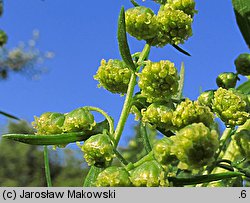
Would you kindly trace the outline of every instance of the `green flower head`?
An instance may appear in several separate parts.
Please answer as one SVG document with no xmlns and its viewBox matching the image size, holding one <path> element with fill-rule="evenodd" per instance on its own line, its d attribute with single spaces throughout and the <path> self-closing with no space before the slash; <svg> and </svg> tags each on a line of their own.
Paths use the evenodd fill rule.
<svg viewBox="0 0 250 203">
<path fill-rule="evenodd" d="M 211 109 L 212 109 L 212 103 L 214 96 L 214 90 L 207 90 L 209 91 L 202 92 L 198 98 L 197 100 L 200 105 L 207 106 Z"/>
<path fill-rule="evenodd" d="M 225 73 L 221 73 L 216 79 L 216 82 L 219 88 L 220 87 L 221 87 L 225 89 L 234 88 L 236 85 L 238 78 L 237 74 L 230 72 L 223 72 Z"/>
<path fill-rule="evenodd" d="M 95 165 L 95 166 L 99 167 L 103 167 L 108 166 L 110 162 L 114 156 L 113 150 L 113 146 L 109 137 L 107 134 L 98 134 L 93 136 L 92 136 L 84 142 L 84 143 L 81 149 L 84 153 L 84 157 L 89 166 Z"/>
<path fill-rule="evenodd" d="M 129 178 L 130 176 L 130 175 L 124 168 L 115 166 L 112 166 L 107 168 L 98 175 L 95 185 L 98 187 L 127 187 L 131 186 L 131 182 Z"/>
<path fill-rule="evenodd" d="M 186 99 L 186 100 L 177 105 L 176 109 L 173 113 L 173 117 L 172 119 L 173 125 L 179 129 L 180 129 L 188 125 L 193 123 L 197 123 L 201 122 L 203 123 L 208 127 L 210 127 L 214 122 L 213 123 L 214 118 L 213 114 L 209 108 L 210 107 L 200 105 L 197 101 L 194 101 L 194 102 L 188 99 Z"/>
<path fill-rule="evenodd" d="M 78 132 L 82 130 L 91 130 L 96 124 L 95 120 L 94 122 L 94 117 L 90 112 L 90 111 L 83 107 L 74 110 L 70 112 L 65 115 L 65 119 L 63 127 L 63 131 L 66 132 Z"/>
<path fill-rule="evenodd" d="M 197 14 L 197 11 L 195 9 L 195 1 L 193 0 L 168 0 L 168 2 L 164 7 L 163 9 L 166 9 L 170 7 L 171 8 L 174 10 L 180 10 L 187 14 L 188 16 L 189 14 L 192 18 L 196 12 Z"/>
<path fill-rule="evenodd" d="M 219 145 L 218 133 L 217 130 L 211 129 L 207 127 L 202 123 L 194 123 L 189 125 L 177 132 L 176 136 L 173 136 L 170 138 L 174 143 L 171 149 L 172 153 L 176 155 L 176 156 L 182 163 L 186 164 L 188 168 L 199 168 L 208 164 L 213 160 L 213 157 Z"/>
<path fill-rule="evenodd" d="M 157 27 L 158 29 L 156 18 L 154 12 L 149 8 L 147 8 L 142 6 L 138 6 L 138 7 L 131 8 L 127 10 L 125 14 L 126 28 L 127 31 L 130 35 L 135 37 L 139 40 L 145 40 L 154 38 L 157 33 Z"/>
<path fill-rule="evenodd" d="M 176 44 L 174 45 L 183 44 L 191 35 L 192 37 L 192 28 L 191 26 L 193 21 L 191 17 L 182 11 L 180 10 L 173 10 L 172 8 L 168 8 L 168 9 L 159 10 L 157 17 L 158 27 L 158 31 L 157 35 L 152 42 L 152 45 L 162 47 L 169 43 L 170 44 Z"/>
<path fill-rule="evenodd" d="M 130 179 L 133 185 L 137 187 L 151 187 L 164 186 L 168 186 L 169 183 L 168 182 L 166 179 L 164 170 L 158 162 L 154 160 L 150 161 L 145 162 L 133 170 L 132 169 Z"/>
<path fill-rule="evenodd" d="M 151 103 L 159 101 L 168 101 L 171 97 L 172 96 L 177 93 L 178 89 L 178 82 L 179 78 L 177 70 L 173 63 L 167 60 L 162 60 L 159 62 L 155 62 L 147 61 L 146 64 L 141 73 L 138 74 L 139 78 L 138 84 L 141 90 L 141 95 L 146 97 L 147 98 L 147 102 Z"/>
<path fill-rule="evenodd" d="M 242 75 L 246 76 L 250 75 L 250 54 L 246 53 L 242 53 L 244 54 L 241 54 L 236 58 L 234 62 L 236 67 L 237 72 Z"/>
<path fill-rule="evenodd" d="M 107 62 L 103 59 L 99 68 L 95 76 L 94 75 L 94 79 L 99 81 L 99 87 L 102 87 L 109 91 L 113 93 L 125 94 L 127 91 L 128 86 L 130 79 L 131 73 L 129 69 L 123 61 L 117 60 L 113 60 L 111 59 Z"/>
<path fill-rule="evenodd" d="M 147 107 L 147 109 L 142 109 L 142 120 L 143 122 L 147 122 L 151 124 L 161 128 L 162 129 L 170 130 L 173 126 L 172 123 L 172 119 L 173 111 L 170 105 L 166 105 L 155 103 L 154 103 Z"/>
<path fill-rule="evenodd" d="M 249 102 L 247 96 L 236 91 L 236 90 L 232 89 L 226 90 L 228 89 L 219 88 L 214 94 L 213 105 L 213 109 L 214 111 L 217 115 L 226 125 L 231 126 L 241 125 L 245 123 L 247 119 L 249 119 L 250 118 L 250 114 L 248 112 L 249 106 Z"/>
<path fill-rule="evenodd" d="M 173 141 L 170 139 L 166 137 L 165 137 L 161 139 L 156 141 L 153 146 L 153 153 L 155 158 L 160 164 L 165 165 L 169 164 L 174 160 L 177 158 L 171 153 L 171 146 L 173 145 Z"/>
<path fill-rule="evenodd" d="M 32 124 L 37 131 L 37 134 L 59 134 L 63 132 L 62 129 L 62 127 L 64 123 L 65 117 L 64 115 L 60 113 L 51 112 L 47 112 L 38 117 L 35 116 L 35 120 Z"/>
</svg>

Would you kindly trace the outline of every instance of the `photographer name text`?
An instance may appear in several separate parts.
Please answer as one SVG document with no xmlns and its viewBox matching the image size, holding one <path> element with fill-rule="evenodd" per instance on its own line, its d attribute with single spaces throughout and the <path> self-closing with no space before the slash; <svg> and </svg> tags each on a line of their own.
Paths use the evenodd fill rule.
<svg viewBox="0 0 250 203">
<path fill-rule="evenodd" d="M 10 191 L 4 190 L 3 193 L 3 198 L 4 200 L 11 199 L 13 200 L 18 199 L 61 199 L 65 198 L 72 199 L 114 199 L 116 198 L 116 194 L 115 190 L 96 191 L 76 190 L 75 189 L 69 190 L 69 189 L 65 191 L 53 191 L 49 190 L 39 191 L 29 191 L 25 190 L 17 191 L 14 190 Z"/>
</svg>

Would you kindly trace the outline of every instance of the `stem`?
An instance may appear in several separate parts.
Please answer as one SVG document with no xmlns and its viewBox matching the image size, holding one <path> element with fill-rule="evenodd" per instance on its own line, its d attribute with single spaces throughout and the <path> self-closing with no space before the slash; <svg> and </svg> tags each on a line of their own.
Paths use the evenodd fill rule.
<svg viewBox="0 0 250 203">
<path fill-rule="evenodd" d="M 126 166 L 127 164 L 128 166 L 128 163 L 126 159 L 121 155 L 119 151 L 116 150 L 118 149 L 113 149 L 114 153 L 115 153 L 116 157 L 122 164 Z"/>
<path fill-rule="evenodd" d="M 45 173 L 47 185 L 48 187 L 52 187 L 52 185 L 50 173 L 49 161 L 48 150 L 47 146 L 44 146 L 44 159 L 45 169 Z"/>
<path fill-rule="evenodd" d="M 150 152 L 142 158 L 136 162 L 135 163 L 131 163 L 129 164 L 125 167 L 127 171 L 129 171 L 139 166 L 147 161 L 155 160 L 154 159 L 153 153 L 152 151 Z"/>
<path fill-rule="evenodd" d="M 114 132 L 114 123 L 112 119 L 106 112 L 101 109 L 97 107 L 90 106 L 86 106 L 87 109 L 91 111 L 95 111 L 101 113 L 107 120 L 109 124 L 110 130 L 110 131 L 111 136 Z"/>
<path fill-rule="evenodd" d="M 221 137 L 220 140 L 219 150 L 216 152 L 215 156 L 215 160 L 216 162 L 220 154 L 223 150 L 225 146 L 227 141 L 231 136 L 233 132 L 234 129 L 230 128 L 226 128 Z"/>
<path fill-rule="evenodd" d="M 132 99 L 134 91 L 134 88 L 136 84 L 136 77 L 137 77 L 135 72 L 132 72 L 126 96 L 121 114 L 116 128 L 114 136 L 115 142 L 115 146 L 116 148 L 118 144 L 122 133 L 128 116 L 130 111 Z M 148 44 L 147 43 L 144 47 L 143 51 L 141 53 L 137 63 L 139 64 L 148 56 L 150 49 L 150 45 Z"/>
<path fill-rule="evenodd" d="M 149 139 L 146 127 L 146 123 L 145 125 L 143 125 L 142 121 L 140 124 L 140 128 L 141 134 L 145 148 L 145 149 L 148 154 L 151 150 L 152 152 L 152 149 Z"/>
</svg>

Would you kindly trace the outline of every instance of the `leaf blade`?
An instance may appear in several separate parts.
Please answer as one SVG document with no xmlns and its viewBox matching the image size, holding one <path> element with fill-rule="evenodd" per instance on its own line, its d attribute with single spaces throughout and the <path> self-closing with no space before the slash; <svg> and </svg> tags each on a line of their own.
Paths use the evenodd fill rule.
<svg viewBox="0 0 250 203">
<path fill-rule="evenodd" d="M 125 14 L 124 7 L 122 7 L 120 13 L 118 21 L 118 30 L 117 35 L 119 48 L 120 54 L 123 60 L 129 68 L 133 71 L 137 70 L 136 69 L 135 65 L 132 59 L 129 47 L 127 40 L 126 28 L 125 19 Z"/>
</svg>

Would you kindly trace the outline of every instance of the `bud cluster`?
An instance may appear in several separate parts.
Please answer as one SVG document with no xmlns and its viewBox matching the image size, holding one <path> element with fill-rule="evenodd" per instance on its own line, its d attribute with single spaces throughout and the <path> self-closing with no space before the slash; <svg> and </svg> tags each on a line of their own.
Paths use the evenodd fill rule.
<svg viewBox="0 0 250 203">
<path fill-rule="evenodd" d="M 35 121 L 32 123 L 34 127 L 37 131 L 37 134 L 58 134 L 72 132 L 78 132 L 84 130 L 91 130 L 93 126 L 97 125 L 96 124 L 94 120 L 94 117 L 86 108 L 82 107 L 84 108 L 79 108 L 72 111 L 68 113 L 63 114 L 54 112 L 47 112 L 38 117 L 35 116 Z"/>
<path fill-rule="evenodd" d="M 123 61 L 117 60 L 113 60 L 111 59 L 107 62 L 103 59 L 99 68 L 94 78 L 95 79 L 99 81 L 99 87 L 102 87 L 109 91 L 113 93 L 125 94 L 127 91 L 128 86 L 130 79 L 131 74 L 130 70 Z"/>
<path fill-rule="evenodd" d="M 245 123 L 247 119 L 249 119 L 250 118 L 249 109 L 249 102 L 247 96 L 238 92 L 239 91 L 237 91 L 233 89 L 226 90 L 228 89 L 219 88 L 214 94 L 213 105 L 212 107 L 214 111 L 217 115 L 226 125 L 231 126 L 241 125 Z"/>
<path fill-rule="evenodd" d="M 126 30 L 130 35 L 135 37 L 139 40 L 144 40 L 148 41 L 151 45 L 156 46 L 162 47 L 169 43 L 170 44 L 176 44 L 182 43 L 189 38 L 192 34 L 192 27 L 193 17 L 196 12 L 195 7 L 195 2 L 192 0 L 171 0 L 162 5 L 157 15 L 150 9 L 145 7 L 139 6 L 131 8 L 126 11 Z"/>
<path fill-rule="evenodd" d="M 171 97 L 172 96 L 177 93 L 178 87 L 178 82 L 179 78 L 177 70 L 174 64 L 174 63 L 171 62 L 167 60 L 162 60 L 159 62 L 154 62 L 147 60 L 146 64 L 141 73 L 138 74 L 139 78 L 138 84 L 141 90 L 141 95 L 147 98 L 147 101 L 151 103 L 161 101 L 168 101 Z"/>
</svg>

